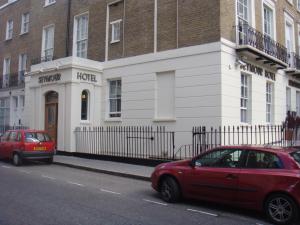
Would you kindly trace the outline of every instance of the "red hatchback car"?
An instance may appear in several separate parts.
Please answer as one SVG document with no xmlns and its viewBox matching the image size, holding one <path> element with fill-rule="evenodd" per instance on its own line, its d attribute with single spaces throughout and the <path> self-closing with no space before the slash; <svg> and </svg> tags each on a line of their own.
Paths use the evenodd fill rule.
<svg viewBox="0 0 300 225">
<path fill-rule="evenodd" d="M 4 158 L 11 159 L 14 165 L 18 166 L 22 164 L 23 159 L 42 159 L 49 163 L 53 163 L 53 156 L 55 152 L 55 142 L 50 139 L 49 135 L 45 131 L 31 130 L 11 130 L 4 133 L 5 134 L 1 137 L 0 148 L 0 158 Z"/>
<path fill-rule="evenodd" d="M 163 200 L 170 202 L 176 202 L 181 197 L 190 198 L 234 205 L 256 210 L 264 211 L 271 221 L 276 224 L 289 224 L 298 219 L 299 208 L 300 204 L 300 151 L 296 149 L 288 149 L 251 146 L 227 146 L 216 148 L 202 154 L 190 160 L 180 161 L 160 164 L 156 167 L 151 177 L 152 187 L 159 192 Z"/>
</svg>

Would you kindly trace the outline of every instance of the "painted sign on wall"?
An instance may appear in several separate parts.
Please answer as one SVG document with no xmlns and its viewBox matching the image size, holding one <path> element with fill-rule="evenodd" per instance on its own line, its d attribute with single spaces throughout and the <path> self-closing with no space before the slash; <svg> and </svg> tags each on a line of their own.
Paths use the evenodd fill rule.
<svg viewBox="0 0 300 225">
<path fill-rule="evenodd" d="M 40 84 L 52 82 L 59 81 L 61 80 L 61 74 L 59 73 L 55 74 L 49 75 L 39 77 L 39 82 Z"/>
</svg>

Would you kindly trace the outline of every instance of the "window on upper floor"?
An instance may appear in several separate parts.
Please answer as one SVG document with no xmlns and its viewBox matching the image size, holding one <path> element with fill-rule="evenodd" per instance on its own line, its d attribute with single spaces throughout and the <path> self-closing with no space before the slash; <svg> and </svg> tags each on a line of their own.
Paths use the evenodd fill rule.
<svg viewBox="0 0 300 225">
<path fill-rule="evenodd" d="M 88 14 L 82 14 L 84 15 L 77 16 L 75 17 L 74 24 L 74 37 L 75 42 L 74 43 L 74 47 L 73 52 L 75 52 L 77 57 L 87 58 L 88 37 L 88 24 L 89 18 Z"/>
<path fill-rule="evenodd" d="M 54 25 L 50 25 L 48 26 L 43 28 L 43 32 L 42 47 L 42 61 L 48 61 L 53 60 L 54 48 Z"/>
<path fill-rule="evenodd" d="M 274 12 L 272 8 L 265 4 L 263 4 L 263 8 L 264 20 L 263 24 L 264 26 L 264 34 L 265 34 L 271 38 L 274 39 Z"/>
<path fill-rule="evenodd" d="M 6 26 L 6 40 L 8 40 L 12 39 L 13 33 L 13 20 L 8 20 Z"/>
<path fill-rule="evenodd" d="M 24 54 L 20 54 L 19 57 L 19 61 L 18 76 L 18 83 L 20 84 L 24 83 L 24 77 L 26 69 L 27 63 L 27 54 L 23 53 Z"/>
<path fill-rule="evenodd" d="M 45 6 L 47 6 L 55 3 L 57 1 L 55 0 L 45 0 Z"/>
<path fill-rule="evenodd" d="M 123 20 L 118 20 L 114 21 L 110 23 L 111 25 L 111 43 L 119 42 L 120 41 L 121 31 L 121 21 Z"/>
<path fill-rule="evenodd" d="M 2 87 L 8 87 L 9 81 L 10 68 L 11 60 L 10 58 L 5 58 L 3 62 L 3 74 Z"/>
<path fill-rule="evenodd" d="M 238 0 L 237 5 L 237 9 L 239 22 L 248 23 L 246 24 L 251 24 L 251 0 Z"/>
<path fill-rule="evenodd" d="M 297 8 L 299 12 L 300 10 L 300 0 L 297 0 Z"/>
<path fill-rule="evenodd" d="M 29 31 L 29 18 L 30 14 L 29 13 L 25 13 L 23 14 L 22 15 L 21 30 L 21 34 L 28 33 Z"/>
</svg>

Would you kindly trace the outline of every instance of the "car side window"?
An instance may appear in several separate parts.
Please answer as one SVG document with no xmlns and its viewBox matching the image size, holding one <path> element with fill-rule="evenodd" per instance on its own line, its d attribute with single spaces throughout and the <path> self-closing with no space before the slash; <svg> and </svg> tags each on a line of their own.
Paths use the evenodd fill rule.
<svg viewBox="0 0 300 225">
<path fill-rule="evenodd" d="M 17 132 L 11 132 L 10 136 L 9 137 L 9 141 L 12 142 L 16 141 L 17 137 Z"/>
<path fill-rule="evenodd" d="M 235 168 L 239 167 L 241 156 L 242 151 L 238 149 L 224 149 L 220 150 L 217 150 L 206 154 L 199 158 L 195 161 L 195 166 L 202 167 L 210 167 L 229 168 Z"/>
<path fill-rule="evenodd" d="M 255 151 L 249 151 L 248 154 L 246 161 L 246 165 L 245 163 L 246 168 L 266 169 L 279 169 L 283 168 L 283 165 L 281 161 L 278 156 L 274 154 L 269 152 Z"/>
<path fill-rule="evenodd" d="M 11 133 L 7 131 L 7 133 L 6 131 L 2 137 L 1 136 L 1 141 L 5 141 L 3 142 L 7 141 L 10 134 Z"/>
</svg>

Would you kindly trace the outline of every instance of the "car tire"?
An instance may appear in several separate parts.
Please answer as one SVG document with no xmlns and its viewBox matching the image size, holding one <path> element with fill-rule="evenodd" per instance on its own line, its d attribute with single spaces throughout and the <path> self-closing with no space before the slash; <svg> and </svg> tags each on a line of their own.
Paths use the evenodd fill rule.
<svg viewBox="0 0 300 225">
<path fill-rule="evenodd" d="M 268 198 L 265 203 L 265 212 L 269 219 L 273 224 L 282 225 L 287 225 L 292 223 L 297 219 L 298 215 L 298 210 L 299 210 L 297 206 L 292 198 L 284 194 L 274 194 L 269 197 Z"/>
<path fill-rule="evenodd" d="M 53 162 L 53 157 L 49 158 L 48 158 L 44 161 L 48 164 L 52 164 Z"/>
<path fill-rule="evenodd" d="M 172 203 L 177 202 L 180 198 L 180 189 L 178 184 L 174 178 L 170 177 L 167 177 L 163 179 L 160 186 L 160 195 L 163 200 L 167 202 Z"/>
<path fill-rule="evenodd" d="M 18 153 L 14 153 L 13 156 L 12 160 L 13 164 L 13 165 L 18 166 L 22 165 L 22 159 Z"/>
</svg>

